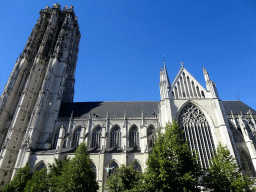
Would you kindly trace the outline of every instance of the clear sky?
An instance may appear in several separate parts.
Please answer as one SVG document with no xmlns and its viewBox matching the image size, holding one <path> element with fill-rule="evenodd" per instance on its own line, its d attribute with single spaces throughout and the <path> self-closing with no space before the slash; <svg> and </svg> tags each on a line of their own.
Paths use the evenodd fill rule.
<svg viewBox="0 0 256 192">
<path fill-rule="evenodd" d="M 237 94 L 240 100 L 251 107 L 256 109 L 256 24 L 256 1 L 252 0 L 178 0 L 106 0 L 102 1 L 98 0 L 57 1 L 43 0 L 0 0 L 0 36 L 1 40 L 0 53 L 0 92 L 2 92 L 17 58 L 22 51 L 31 32 L 39 16 L 39 11 L 47 5 L 51 6 L 58 2 L 63 7 L 73 5 L 80 26 L 81 38 L 76 72 L 75 95 L 74 102 L 91 101 L 160 101 L 159 86 L 159 71 L 163 63 L 163 55 L 164 53 L 170 80 L 173 81 L 180 68 L 180 62 L 184 62 L 184 66 L 205 88 L 202 65 L 208 70 L 211 80 L 215 81 L 221 100 L 238 100 Z"/>
</svg>

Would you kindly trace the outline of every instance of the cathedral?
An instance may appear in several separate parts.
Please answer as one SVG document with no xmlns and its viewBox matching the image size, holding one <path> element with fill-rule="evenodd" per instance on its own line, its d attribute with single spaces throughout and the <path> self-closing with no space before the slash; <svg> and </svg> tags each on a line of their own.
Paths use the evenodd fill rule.
<svg viewBox="0 0 256 192">
<path fill-rule="evenodd" d="M 201 167 L 205 168 L 209 167 L 209 160 L 219 143 L 226 146 L 237 160 L 238 164 L 243 167 L 243 173 L 251 177 L 256 177 L 256 111 L 240 101 L 221 101 L 215 83 L 210 79 L 210 75 L 204 67 L 203 70 L 206 86 L 203 86 L 182 66 L 171 84 L 165 63 L 160 71 L 160 101 L 97 102 L 73 102 L 76 64 L 79 47 L 80 35 L 78 20 L 74 12 L 73 6 L 61 8 L 59 4 L 54 4 L 52 8 L 48 6 L 41 10 L 39 18 L 29 37 L 24 49 L 16 62 L 0 98 L 0 142 L 1 146 L 0 161 L 0 180 L 1 188 L 12 179 L 19 169 L 29 163 L 33 172 L 49 166 L 49 163 L 53 163 L 55 158 L 61 159 L 65 156 L 73 158 L 74 152 L 80 143 L 86 143 L 90 157 L 91 163 L 102 192 L 110 168 L 118 168 L 121 164 L 128 165 L 135 161 L 136 168 L 144 172 L 146 168 L 146 162 L 149 154 L 152 150 L 155 138 L 155 132 L 160 128 L 164 129 L 166 123 L 176 120 L 184 132 L 190 149 L 194 149 L 198 154 Z"/>
</svg>

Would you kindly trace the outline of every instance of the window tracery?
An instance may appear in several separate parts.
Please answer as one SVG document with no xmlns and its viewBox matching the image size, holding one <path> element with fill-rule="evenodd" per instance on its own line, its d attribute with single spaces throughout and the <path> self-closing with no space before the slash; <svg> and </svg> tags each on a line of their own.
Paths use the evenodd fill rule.
<svg viewBox="0 0 256 192">
<path fill-rule="evenodd" d="M 179 116 L 178 121 L 180 128 L 185 131 L 184 138 L 184 139 L 188 141 L 188 145 L 190 150 L 194 150 L 194 153 L 197 152 L 199 157 L 200 163 L 202 168 L 208 168 L 209 166 L 209 159 L 212 159 L 212 153 L 215 153 L 215 149 L 213 140 L 210 127 L 204 115 L 198 108 L 191 104 L 189 104 L 183 108 Z"/>
<path fill-rule="evenodd" d="M 139 134 L 137 126 L 135 126 L 135 125 L 131 127 L 129 133 L 129 143 L 130 145 L 128 146 L 133 147 L 139 147 Z"/>
<path fill-rule="evenodd" d="M 153 147 L 154 143 L 155 135 L 151 135 L 155 132 L 155 129 L 153 125 L 149 125 L 147 129 L 148 144 L 148 147 Z"/>
<path fill-rule="evenodd" d="M 77 148 L 79 144 L 79 140 L 81 129 L 81 127 L 80 127 L 76 129 L 73 134 L 73 148 Z"/>
<path fill-rule="evenodd" d="M 119 126 L 114 126 L 111 131 L 110 136 L 110 147 L 114 148 L 121 147 L 121 130 Z"/>
<path fill-rule="evenodd" d="M 91 147 L 94 148 L 100 148 L 101 140 L 102 128 L 99 126 L 95 128 L 92 134 L 92 138 Z"/>
</svg>

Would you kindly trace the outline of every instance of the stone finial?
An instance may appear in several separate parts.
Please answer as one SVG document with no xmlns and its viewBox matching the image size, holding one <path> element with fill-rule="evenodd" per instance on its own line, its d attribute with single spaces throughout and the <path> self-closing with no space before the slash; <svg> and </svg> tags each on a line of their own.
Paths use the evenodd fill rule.
<svg viewBox="0 0 256 192">
<path fill-rule="evenodd" d="M 206 69 L 203 67 L 203 70 L 205 81 L 207 81 L 205 82 L 210 81 L 209 75 Z"/>
</svg>

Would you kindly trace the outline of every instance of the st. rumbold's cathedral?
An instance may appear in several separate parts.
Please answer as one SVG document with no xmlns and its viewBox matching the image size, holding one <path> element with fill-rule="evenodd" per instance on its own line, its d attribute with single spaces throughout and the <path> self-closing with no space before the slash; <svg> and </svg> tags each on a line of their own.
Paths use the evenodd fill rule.
<svg viewBox="0 0 256 192">
<path fill-rule="evenodd" d="M 155 137 L 155 131 L 175 119 L 184 131 L 190 149 L 195 149 L 198 153 L 200 163 L 203 168 L 209 167 L 209 161 L 219 142 L 227 147 L 243 169 L 243 173 L 251 177 L 256 177 L 256 131 L 256 111 L 240 101 L 222 101 L 219 97 L 215 83 L 211 80 L 209 74 L 204 67 L 203 72 L 206 85 L 206 90 L 182 65 L 172 84 L 170 82 L 165 64 L 160 71 L 160 101 L 95 102 L 73 102 L 76 64 L 80 38 L 79 25 L 72 6 L 62 9 L 58 3 L 51 8 L 47 6 L 40 11 L 40 16 L 30 35 L 23 51 L 17 60 L 0 99 L 0 143 L 1 147 L 0 160 L 0 182 L 2 186 L 12 179 L 19 169 L 29 163 L 33 172 L 43 167 L 47 168 L 49 163 L 53 163 L 55 158 L 74 157 L 74 152 L 80 143 L 86 143 L 90 156 L 92 166 L 99 184 L 102 190 L 107 176 L 106 168 L 118 167 L 122 164 L 128 165 L 135 160 L 135 166 L 143 172 L 146 168 L 146 162 L 153 145 Z"/>
</svg>

